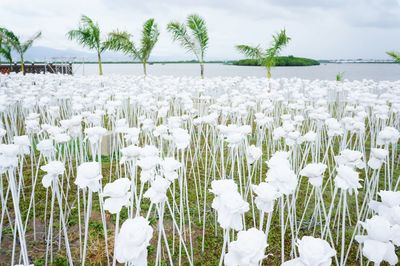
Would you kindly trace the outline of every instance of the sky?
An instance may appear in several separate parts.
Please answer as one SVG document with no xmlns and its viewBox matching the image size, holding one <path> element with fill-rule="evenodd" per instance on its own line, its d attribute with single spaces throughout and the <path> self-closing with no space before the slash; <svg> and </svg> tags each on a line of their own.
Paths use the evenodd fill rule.
<svg viewBox="0 0 400 266">
<path fill-rule="evenodd" d="M 243 58 L 234 47 L 238 44 L 260 45 L 265 48 L 270 44 L 272 35 L 284 27 L 292 40 L 281 54 L 323 59 L 362 58 L 388 59 L 384 52 L 390 50 L 400 50 L 400 0 L 203 0 L 129 0 L 0 0 L 0 27 L 5 27 L 12 30 L 23 38 L 28 37 L 38 30 L 42 30 L 42 38 L 35 43 L 36 46 L 71 50 L 88 51 L 65 37 L 66 32 L 77 27 L 81 14 L 87 15 L 99 23 L 104 38 L 109 31 L 117 29 L 131 32 L 136 40 L 140 40 L 140 31 L 145 19 L 154 18 L 160 27 L 160 38 L 153 52 L 152 58 L 170 60 L 193 59 L 193 56 L 171 40 L 171 35 L 165 30 L 169 21 L 184 21 L 187 15 L 197 13 L 205 19 L 209 33 L 209 47 L 206 54 L 207 60 L 225 60 Z"/>
</svg>

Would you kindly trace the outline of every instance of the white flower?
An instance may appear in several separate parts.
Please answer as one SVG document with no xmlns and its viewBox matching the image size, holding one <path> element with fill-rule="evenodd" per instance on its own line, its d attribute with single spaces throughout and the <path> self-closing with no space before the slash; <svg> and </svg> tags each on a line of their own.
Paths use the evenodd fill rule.
<svg viewBox="0 0 400 266">
<path fill-rule="evenodd" d="M 131 184 L 130 180 L 127 178 L 120 178 L 111 183 L 106 184 L 103 190 L 103 197 L 108 197 L 104 203 L 104 210 L 106 210 L 113 214 L 120 212 L 123 206 L 126 206 L 129 202 L 131 193 L 129 192 Z"/>
<path fill-rule="evenodd" d="M 40 141 L 39 142 L 36 147 L 41 154 L 46 157 L 51 157 L 54 155 L 55 151 L 54 145 L 53 144 L 53 140 L 49 139 L 45 139 Z"/>
<path fill-rule="evenodd" d="M 133 128 L 129 128 L 125 129 L 124 134 L 125 132 L 125 139 L 131 143 L 132 144 L 137 144 L 139 140 L 140 129 L 139 128 L 131 127 Z"/>
<path fill-rule="evenodd" d="M 286 152 L 276 152 L 267 163 L 269 168 L 267 175 L 266 181 L 271 184 L 277 189 L 279 193 L 287 195 L 292 194 L 295 190 L 297 186 L 298 182 L 297 176 L 290 168 L 290 164 L 287 158 L 290 155 Z"/>
<path fill-rule="evenodd" d="M 286 134 L 286 136 L 285 141 L 286 145 L 290 146 L 299 145 L 303 143 L 304 139 L 299 131 L 293 131 Z"/>
<path fill-rule="evenodd" d="M 362 249 L 363 255 L 373 262 L 379 265 L 383 261 L 387 261 L 391 265 L 397 264 L 398 260 L 395 251 L 394 244 L 390 241 L 392 240 L 399 244 L 400 244 L 397 234 L 397 239 L 394 231 L 389 222 L 383 217 L 378 216 L 374 216 L 370 219 L 367 219 L 366 222 L 360 222 L 363 227 L 367 232 L 367 236 L 362 236 L 358 235 L 354 238 L 359 242 L 364 244 Z"/>
<path fill-rule="evenodd" d="M 3 173 L 8 170 L 14 168 L 18 166 L 18 158 L 19 148 L 17 145 L 13 144 L 0 144 L 0 172 Z"/>
<path fill-rule="evenodd" d="M 217 196 L 219 196 L 228 191 L 237 192 L 237 184 L 231 179 L 222 179 L 220 180 L 213 180 L 211 183 L 211 187 L 210 192 Z"/>
<path fill-rule="evenodd" d="M 256 161 L 261 158 L 262 154 L 262 150 L 258 147 L 254 146 L 256 145 L 251 145 L 247 150 L 247 159 L 249 164 L 253 164 Z"/>
<path fill-rule="evenodd" d="M 336 188 L 337 187 L 346 190 L 351 194 L 354 189 L 357 193 L 357 188 L 361 188 L 359 176 L 359 173 L 357 172 L 352 168 L 348 166 L 344 165 L 339 165 L 339 167 L 337 167 L 337 175 L 334 180 Z"/>
<path fill-rule="evenodd" d="M 306 167 L 301 170 L 299 174 L 302 176 L 305 176 L 309 178 L 309 181 L 313 186 L 320 187 L 322 184 L 323 179 L 323 175 L 327 167 L 325 164 L 321 163 L 312 163 L 307 165 L 306 166 Z"/>
<path fill-rule="evenodd" d="M 125 263 L 129 262 L 136 266 L 143 266 L 147 265 L 147 248 L 150 244 L 151 239 L 153 234 L 153 230 L 149 223 L 145 218 L 141 217 L 136 217 L 133 219 L 128 219 L 122 224 L 121 229 L 117 236 L 116 246 L 115 250 L 115 254 L 116 258 L 119 263 Z"/>
<path fill-rule="evenodd" d="M 383 130 L 378 133 L 377 140 L 377 145 L 384 145 L 393 144 L 397 143 L 400 136 L 400 135 L 399 131 L 395 128 L 391 127 L 385 127 Z"/>
<path fill-rule="evenodd" d="M 189 146 L 190 140 L 190 136 L 187 131 L 187 130 L 180 128 L 175 128 L 172 130 L 172 137 L 177 149 L 184 149 Z"/>
<path fill-rule="evenodd" d="M 228 248 L 228 252 L 225 256 L 224 261 L 225 265 L 230 266 L 255 266 L 259 265 L 259 262 L 264 258 L 265 250 L 268 245 L 266 235 L 261 231 L 255 228 L 251 228 L 246 231 L 240 231 L 237 236 L 237 240 L 230 243 Z"/>
<path fill-rule="evenodd" d="M 167 198 L 166 194 L 169 187 L 171 183 L 166 179 L 160 176 L 156 176 L 154 180 L 154 181 L 151 182 L 151 186 L 144 194 L 144 198 L 149 198 L 151 202 L 155 204 L 164 202 Z"/>
<path fill-rule="evenodd" d="M 369 207 L 381 216 L 385 218 L 393 225 L 395 224 L 400 225 L 400 192 L 398 191 L 381 191 L 377 194 L 379 194 L 382 202 L 379 202 L 374 200 L 370 201 L 369 206 Z"/>
<path fill-rule="evenodd" d="M 14 136 L 14 144 L 18 146 L 19 148 L 19 154 L 21 155 L 25 154 L 29 154 L 30 152 L 30 145 L 31 147 L 30 141 L 27 135 L 24 135 L 20 136 Z"/>
<path fill-rule="evenodd" d="M 368 166 L 372 169 L 376 170 L 380 168 L 385 161 L 388 155 L 388 151 L 385 149 L 372 148 L 371 150 L 370 157 L 368 161 Z"/>
<path fill-rule="evenodd" d="M 359 169 L 363 169 L 365 166 L 365 164 L 362 159 L 363 158 L 363 154 L 361 152 L 347 149 L 344 150 L 340 152 L 340 155 L 334 157 L 337 163 L 337 164 L 341 165 L 341 164 L 355 168 L 356 167 Z"/>
<path fill-rule="evenodd" d="M 258 185 L 253 185 L 252 187 L 255 194 L 256 192 L 255 202 L 258 209 L 264 212 L 270 213 L 273 211 L 274 201 L 280 196 L 277 190 L 274 186 L 270 184 L 265 182 L 262 182 Z"/>
<path fill-rule="evenodd" d="M 85 132 L 91 144 L 98 144 L 101 140 L 104 135 L 106 135 L 107 131 L 106 129 L 102 127 L 97 126 L 95 127 L 87 128 L 86 127 Z"/>
<path fill-rule="evenodd" d="M 301 238 L 303 239 L 297 241 L 298 248 L 299 252 L 299 257 L 292 260 L 286 262 L 281 265 L 284 266 L 327 266 L 331 265 L 332 261 L 331 257 L 335 256 L 336 252 L 335 250 L 331 248 L 328 242 L 322 239 L 316 238 L 309 236 L 305 236 Z"/>
<path fill-rule="evenodd" d="M 173 157 L 166 157 L 161 163 L 161 165 L 164 171 L 163 173 L 165 178 L 172 182 L 174 180 L 178 178 L 178 174 L 176 171 L 183 165 L 178 161 L 173 158 Z"/>
<path fill-rule="evenodd" d="M 139 147 L 134 145 L 130 145 L 126 147 L 121 149 L 122 156 L 120 162 L 122 164 L 126 162 L 129 162 L 137 158 L 141 155 L 141 150 L 143 149 Z"/>
<path fill-rule="evenodd" d="M 60 175 L 61 175 L 64 173 L 65 169 L 64 163 L 60 161 L 52 161 L 47 164 L 41 167 L 40 169 L 46 172 L 47 172 L 47 174 L 43 176 L 42 181 L 43 186 L 46 188 L 48 188 L 51 184 L 54 179 Z"/>
<path fill-rule="evenodd" d="M 71 138 L 68 134 L 64 133 L 58 133 L 60 134 L 56 134 L 51 138 L 53 138 L 55 142 L 60 144 L 69 142 L 71 139 Z"/>
<path fill-rule="evenodd" d="M 89 189 L 94 192 L 98 191 L 100 187 L 99 180 L 102 179 L 100 164 L 97 162 L 85 162 L 78 166 L 77 171 L 77 176 L 75 182 L 75 184 L 79 186 L 78 187 L 82 189 L 87 187 Z"/>
<path fill-rule="evenodd" d="M 231 189 L 227 189 L 229 190 L 224 191 L 219 195 L 214 198 L 212 204 L 212 208 L 216 210 L 218 214 L 218 221 L 221 227 L 225 229 L 233 229 L 238 231 L 242 230 L 243 226 L 242 221 L 242 216 L 245 212 L 249 210 L 249 204 L 243 200 L 242 196 L 238 192 Z"/>
</svg>

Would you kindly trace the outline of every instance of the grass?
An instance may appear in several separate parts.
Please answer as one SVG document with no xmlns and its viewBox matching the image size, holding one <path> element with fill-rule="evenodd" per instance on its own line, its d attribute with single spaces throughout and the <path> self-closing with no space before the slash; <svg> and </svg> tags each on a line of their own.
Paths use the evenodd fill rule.
<svg viewBox="0 0 400 266">
<path fill-rule="evenodd" d="M 222 243 L 222 229 L 215 224 L 214 215 L 211 205 L 213 198 L 212 194 L 207 191 L 207 202 L 206 231 L 204 245 L 204 254 L 201 250 L 202 236 L 202 223 L 198 216 L 198 210 L 196 205 L 197 197 L 195 189 L 195 180 L 202 182 L 198 186 L 204 187 L 205 175 L 206 171 L 204 161 L 207 157 L 203 148 L 198 164 L 188 160 L 186 171 L 189 189 L 188 193 L 192 223 L 192 229 L 194 256 L 194 265 L 218 265 Z M 46 191 L 40 183 L 43 174 L 41 170 L 36 188 L 36 217 L 37 237 L 34 241 L 32 222 L 28 225 L 26 233 L 27 237 L 29 256 L 35 265 L 44 265 L 45 259 L 46 244 L 43 238 L 47 227 L 48 219 L 45 215 Z M 104 234 L 100 214 L 98 196 L 94 194 L 93 209 L 90 222 L 87 263 L 89 265 L 104 265 L 106 260 L 105 251 Z M 79 245 L 78 212 L 76 196 L 76 187 L 70 179 L 71 188 L 68 198 L 71 207 L 71 211 L 68 217 L 68 226 L 69 238 L 75 263 L 79 265 Z M 269 245 L 266 251 L 269 255 L 262 265 L 280 265 L 280 238 L 279 213 L 275 207 L 268 241 Z M 58 233 L 59 229 L 58 209 L 56 206 L 55 211 L 54 236 L 53 241 L 54 255 L 52 265 L 67 265 L 63 238 L 58 249 L 59 243 Z M 0 249 L 0 260 L 6 265 L 10 264 L 13 234 L 8 220 L 2 229 L 3 237 Z M 32 190 L 30 161 L 26 160 L 23 168 L 25 187 L 24 191 L 25 197 L 20 199 L 20 208 L 25 221 L 29 202 L 29 196 Z M 297 218 L 300 219 L 308 190 L 308 181 L 302 177 L 297 204 Z M 154 265 L 157 236 L 157 219 L 155 215 L 150 220 L 154 229 L 154 233 L 151 244 L 148 250 L 149 265 Z M 115 220 L 115 215 L 106 214 L 108 233 L 108 245 L 110 256 L 113 252 L 113 239 Z M 349 197 L 350 213 L 352 224 L 346 226 L 347 240 L 352 236 L 355 220 L 355 196 Z M 305 225 L 300 231 L 300 236 L 311 234 L 315 225 L 310 219 L 313 207 L 311 203 L 306 216 Z M 103 177 L 103 186 L 109 179 L 114 180 L 116 176 L 110 176 L 110 156 L 102 156 Z M 172 219 L 167 211 L 164 222 L 172 251 Z M 353 245 L 347 265 L 360 265 L 357 256 L 357 243 Z M 288 230 L 285 236 L 285 252 L 287 259 L 290 252 L 289 248 L 291 241 Z M 246 227 L 249 228 L 253 226 L 250 210 L 246 215 Z M 142 215 L 148 211 L 149 201 L 145 198 L 142 205 Z M 331 200 L 330 193 L 324 193 L 325 203 L 328 209 Z M 168 258 L 165 250 L 163 250 L 162 265 L 168 265 Z M 127 217 L 127 212 L 125 208 L 121 213 L 121 224 Z M 337 155 L 339 148 L 338 142 L 335 142 L 334 149 Z M 264 181 L 267 168 L 263 166 L 262 178 Z M 268 158 L 265 152 L 260 162 L 264 163 Z M 178 262 L 177 251 L 173 257 L 174 263 Z M 399 176 L 400 170 L 396 168 L 393 176 Z M 203 210 L 203 199 L 200 199 L 199 208 Z M 189 265 L 184 255 L 183 255 L 183 265 Z M 8 209 L 12 212 L 12 205 L 9 200 Z M 204 144 L 209 141 L 204 138 L 200 141 Z M 365 177 L 363 171 L 359 171 L 361 178 Z M 363 193 L 361 190 L 358 196 L 362 200 Z M 369 142 L 366 143 L 367 153 L 369 152 Z M 4 186 L 7 187 L 7 181 L 3 178 Z M 71 162 L 74 170 L 76 167 L 75 162 Z M 225 146 L 225 154 L 230 153 Z M 258 180 L 260 176 L 256 175 L 254 180 Z M 246 173 L 247 169 L 245 167 L 242 172 Z M 333 235 L 336 229 L 332 228 Z M 220 165 L 218 159 L 216 165 Z M 210 188 L 210 181 L 207 187 Z M 179 200 L 178 195 L 175 200 Z"/>
</svg>

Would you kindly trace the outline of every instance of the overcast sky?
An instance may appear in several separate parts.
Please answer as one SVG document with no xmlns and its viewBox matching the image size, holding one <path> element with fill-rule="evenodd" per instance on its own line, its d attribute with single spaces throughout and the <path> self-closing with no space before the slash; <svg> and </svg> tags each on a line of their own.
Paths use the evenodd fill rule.
<svg viewBox="0 0 400 266">
<path fill-rule="evenodd" d="M 172 42 L 169 34 L 165 29 L 168 22 L 172 20 L 183 21 L 188 14 L 197 13 L 206 19 L 210 40 L 206 59 L 227 59 L 242 58 L 233 46 L 242 43 L 254 45 L 260 44 L 264 47 L 270 43 L 272 34 L 285 27 L 292 40 L 283 53 L 319 59 L 350 58 L 386 58 L 385 50 L 400 50 L 400 0 L 207 0 L 203 1 L 185 0 L 16 0 L 0 0 L 0 26 L 5 26 L 23 37 L 27 37 L 40 29 L 44 36 L 34 45 L 62 49 L 70 49 L 83 50 L 77 44 L 66 39 L 65 33 L 78 25 L 80 15 L 84 14 L 99 22 L 103 35 L 114 29 L 127 30 L 134 34 L 135 39 L 139 38 L 140 28 L 145 20 L 152 17 L 158 22 L 161 32 L 160 39 L 154 50 L 153 55 L 160 58 L 192 59 L 177 43 Z"/>
</svg>

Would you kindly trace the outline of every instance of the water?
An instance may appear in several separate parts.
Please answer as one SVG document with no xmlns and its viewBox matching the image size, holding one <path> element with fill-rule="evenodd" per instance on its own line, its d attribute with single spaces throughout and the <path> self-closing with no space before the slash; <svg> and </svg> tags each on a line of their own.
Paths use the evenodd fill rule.
<svg viewBox="0 0 400 266">
<path fill-rule="evenodd" d="M 301 67 L 274 67 L 272 71 L 272 77 L 278 78 L 283 77 L 297 77 L 307 79 L 321 79 L 334 80 L 337 73 L 344 72 L 344 78 L 351 80 L 372 79 L 377 81 L 384 80 L 400 80 L 400 64 L 322 64 L 317 66 Z M 266 71 L 264 67 L 244 66 L 236 66 L 220 64 L 206 64 L 205 69 L 205 77 L 226 76 L 238 76 L 245 77 L 249 76 L 266 77 Z M 158 76 L 162 75 L 185 76 L 198 76 L 200 72 L 200 68 L 198 64 L 154 64 L 148 66 L 148 74 Z M 110 74 L 123 74 L 142 75 L 143 71 L 141 64 L 103 64 L 103 70 L 105 75 Z M 98 68 L 97 64 L 74 65 L 74 73 L 77 75 L 89 75 L 98 74 Z"/>
</svg>

